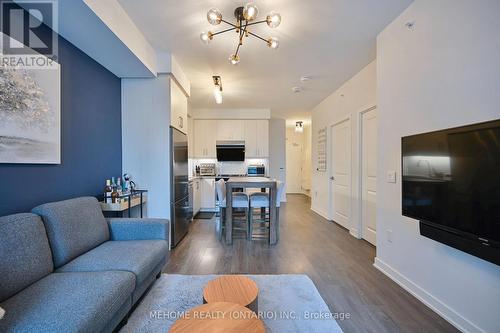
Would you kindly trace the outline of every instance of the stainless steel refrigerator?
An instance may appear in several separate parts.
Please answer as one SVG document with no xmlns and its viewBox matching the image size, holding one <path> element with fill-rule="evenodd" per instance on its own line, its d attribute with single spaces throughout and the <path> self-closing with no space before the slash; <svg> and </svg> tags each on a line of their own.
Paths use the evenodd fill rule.
<svg viewBox="0 0 500 333">
<path fill-rule="evenodd" d="M 170 154 L 171 178 L 170 200 L 171 214 L 170 224 L 172 247 L 175 247 L 187 233 L 189 224 L 192 219 L 193 210 L 189 198 L 188 159 L 188 140 L 185 134 L 170 126 L 170 141 L 171 145 Z"/>
</svg>

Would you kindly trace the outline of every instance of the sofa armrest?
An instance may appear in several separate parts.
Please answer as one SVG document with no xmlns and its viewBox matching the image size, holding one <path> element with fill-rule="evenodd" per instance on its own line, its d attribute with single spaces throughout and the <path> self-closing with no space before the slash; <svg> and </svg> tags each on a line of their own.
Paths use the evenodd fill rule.
<svg viewBox="0 0 500 333">
<path fill-rule="evenodd" d="M 159 239 L 169 241 L 169 219 L 147 218 L 107 218 L 110 232 L 111 240 L 150 240 Z"/>
</svg>

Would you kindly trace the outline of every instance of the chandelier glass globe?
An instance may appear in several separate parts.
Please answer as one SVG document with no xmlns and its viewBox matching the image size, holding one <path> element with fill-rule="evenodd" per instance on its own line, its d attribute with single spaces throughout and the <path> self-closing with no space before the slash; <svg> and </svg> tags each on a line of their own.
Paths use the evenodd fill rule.
<svg viewBox="0 0 500 333">
<path fill-rule="evenodd" d="M 257 18 L 258 14 L 259 11 L 257 6 L 252 3 L 249 3 L 244 6 L 243 14 L 244 18 L 248 21 L 252 21 Z"/>
<path fill-rule="evenodd" d="M 267 16 L 266 21 L 269 27 L 274 28 L 278 27 L 280 25 L 281 21 L 281 16 L 280 14 L 275 12 L 272 12 Z"/>
<path fill-rule="evenodd" d="M 240 58 L 239 56 L 235 54 L 231 54 L 229 58 L 229 60 L 232 65 L 236 65 L 240 62 Z"/>
<path fill-rule="evenodd" d="M 211 8 L 207 13 L 207 19 L 209 23 L 213 25 L 217 25 L 221 23 L 222 19 L 222 13 L 216 8 Z"/>
<path fill-rule="evenodd" d="M 209 30 L 209 32 L 203 32 L 200 34 L 200 38 L 203 43 L 208 44 L 212 38 L 212 34 Z"/>
<path fill-rule="evenodd" d="M 276 38 L 274 37 L 272 37 L 268 39 L 268 46 L 273 49 L 277 49 L 279 46 L 279 40 Z"/>
</svg>

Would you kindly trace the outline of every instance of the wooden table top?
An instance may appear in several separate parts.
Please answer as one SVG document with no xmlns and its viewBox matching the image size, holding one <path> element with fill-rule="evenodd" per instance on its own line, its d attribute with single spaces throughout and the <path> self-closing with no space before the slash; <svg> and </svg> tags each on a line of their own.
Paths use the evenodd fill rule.
<svg viewBox="0 0 500 333">
<path fill-rule="evenodd" d="M 265 333 L 265 328 L 263 322 L 257 318 L 256 314 L 250 310 L 238 304 L 226 302 L 216 302 L 214 303 L 208 303 L 194 308 L 188 311 L 184 317 L 176 321 L 170 329 L 168 333 L 217 333 L 221 332 L 228 333 Z"/>
<path fill-rule="evenodd" d="M 245 276 L 233 275 L 225 275 L 210 281 L 203 290 L 203 298 L 207 303 L 214 302 L 229 302 L 238 304 L 247 307 L 257 299 L 259 291 L 257 284 L 251 279 Z"/>
</svg>

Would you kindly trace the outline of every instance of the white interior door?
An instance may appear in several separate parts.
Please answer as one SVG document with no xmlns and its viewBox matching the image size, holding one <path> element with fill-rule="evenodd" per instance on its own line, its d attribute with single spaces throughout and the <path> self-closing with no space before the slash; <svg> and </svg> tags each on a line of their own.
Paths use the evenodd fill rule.
<svg viewBox="0 0 500 333">
<path fill-rule="evenodd" d="M 286 193 L 302 193 L 302 143 L 298 140 L 293 128 L 288 127 L 286 131 Z"/>
<path fill-rule="evenodd" d="M 362 212 L 361 216 L 362 224 L 362 238 L 376 246 L 376 194 L 377 172 L 377 109 L 362 113 L 361 125 L 362 145 L 361 149 L 362 183 L 361 187 L 362 191 L 361 196 Z"/>
<path fill-rule="evenodd" d="M 332 217 L 333 221 L 350 230 L 351 179 L 351 131 L 350 120 L 348 119 L 331 127 L 331 161 L 332 167 L 330 179 L 331 181 L 331 199 Z"/>
</svg>

